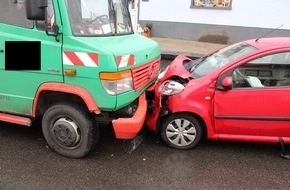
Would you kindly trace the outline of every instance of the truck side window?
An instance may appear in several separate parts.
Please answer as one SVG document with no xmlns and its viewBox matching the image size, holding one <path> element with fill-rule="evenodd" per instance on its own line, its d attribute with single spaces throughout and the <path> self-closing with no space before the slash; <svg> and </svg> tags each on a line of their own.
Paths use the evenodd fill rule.
<svg viewBox="0 0 290 190">
<path fill-rule="evenodd" d="M 33 21 L 27 20 L 25 11 L 24 0 L 1 0 L 0 13 L 0 23 L 4 23 L 17 26 L 28 28 L 33 28 Z"/>
<path fill-rule="evenodd" d="M 48 7 L 47 8 L 47 20 L 45 24 L 45 21 L 37 21 L 37 24 L 36 25 L 37 29 L 42 30 L 46 30 L 46 26 L 47 24 L 47 29 L 50 30 L 52 29 L 53 25 L 55 22 L 55 17 L 53 3 L 52 5 L 52 0 L 47 0 Z"/>
</svg>

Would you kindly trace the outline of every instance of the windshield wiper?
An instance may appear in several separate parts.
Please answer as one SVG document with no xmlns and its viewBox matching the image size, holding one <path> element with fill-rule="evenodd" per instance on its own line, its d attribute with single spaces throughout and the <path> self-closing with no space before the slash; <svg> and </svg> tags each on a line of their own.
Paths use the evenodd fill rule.
<svg viewBox="0 0 290 190">
<path fill-rule="evenodd" d="M 111 33 L 114 35 L 116 35 L 117 31 L 117 24 L 116 13 L 114 4 L 112 0 L 109 0 L 109 14 L 110 22 L 113 21 L 114 25 L 114 31 Z"/>
<path fill-rule="evenodd" d="M 131 32 L 130 30 L 130 33 L 134 33 L 132 29 L 132 25 L 131 18 L 130 14 L 128 10 L 128 7 L 126 7 L 127 3 L 127 1 L 125 0 L 120 0 L 122 1 L 121 6 L 122 12 L 126 19 L 125 18 L 125 23 L 126 27 L 130 28 Z"/>
</svg>

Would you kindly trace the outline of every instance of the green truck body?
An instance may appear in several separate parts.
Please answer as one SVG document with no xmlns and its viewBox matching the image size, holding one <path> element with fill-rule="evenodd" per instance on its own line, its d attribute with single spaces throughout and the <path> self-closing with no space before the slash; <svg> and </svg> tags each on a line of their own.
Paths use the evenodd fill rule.
<svg viewBox="0 0 290 190">
<path fill-rule="evenodd" d="M 133 32 L 126 0 L 27 0 L 20 11 L 26 10 L 26 14 L 29 19 L 18 21 L 9 20 L 14 4 L 7 0 L 10 4 L 0 8 L 0 120 L 29 126 L 37 118 L 42 118 L 42 129 L 47 142 L 52 149 L 64 156 L 79 158 L 90 152 L 97 142 L 99 134 L 98 123 L 105 121 L 113 122 L 116 137 L 122 139 L 133 138 L 142 127 L 146 113 L 146 104 L 144 92 L 156 79 L 160 64 L 160 51 L 157 43 L 150 39 Z M 93 16 L 98 12 L 102 12 L 101 19 Z M 53 13 L 52 20 L 49 16 L 49 10 Z M 15 12 L 15 17 L 24 14 Z M 83 13 L 87 9 L 91 9 L 88 14 Z"/>
</svg>

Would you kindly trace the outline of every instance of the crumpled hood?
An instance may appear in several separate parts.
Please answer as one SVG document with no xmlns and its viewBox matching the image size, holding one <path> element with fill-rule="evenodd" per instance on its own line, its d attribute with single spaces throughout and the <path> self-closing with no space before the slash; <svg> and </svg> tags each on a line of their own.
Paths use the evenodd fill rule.
<svg viewBox="0 0 290 190">
<path fill-rule="evenodd" d="M 173 76 L 178 76 L 184 79 L 186 79 L 190 77 L 191 75 L 185 68 L 183 65 L 183 62 L 187 60 L 191 60 L 191 59 L 183 55 L 178 55 L 170 64 L 167 69 L 165 74 L 162 80 L 164 81 L 165 80 Z"/>
</svg>

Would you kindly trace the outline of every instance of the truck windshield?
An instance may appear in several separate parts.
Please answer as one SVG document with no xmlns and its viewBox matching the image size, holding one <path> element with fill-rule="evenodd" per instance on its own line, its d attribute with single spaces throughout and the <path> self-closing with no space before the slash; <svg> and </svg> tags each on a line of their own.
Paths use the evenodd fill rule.
<svg viewBox="0 0 290 190">
<path fill-rule="evenodd" d="M 66 0 L 66 4 L 71 27 L 73 34 L 77 36 L 99 36 L 122 35 L 129 34 L 133 33 L 132 25 L 128 8 L 127 0 Z"/>
<path fill-rule="evenodd" d="M 238 43 L 224 48 L 208 56 L 189 62 L 184 65 L 187 70 L 191 73 L 193 78 L 198 78 L 208 74 L 221 67 L 247 54 L 254 52 L 256 48 L 246 43 Z"/>
</svg>

